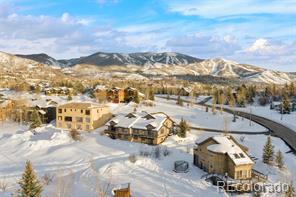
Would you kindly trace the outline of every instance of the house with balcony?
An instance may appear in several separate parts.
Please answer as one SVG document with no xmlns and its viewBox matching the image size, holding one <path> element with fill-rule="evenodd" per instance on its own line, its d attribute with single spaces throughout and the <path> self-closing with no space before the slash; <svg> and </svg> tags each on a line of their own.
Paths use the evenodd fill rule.
<svg viewBox="0 0 296 197">
<path fill-rule="evenodd" d="M 161 144 L 169 135 L 169 134 L 173 132 L 174 126 L 174 122 L 169 116 L 164 113 L 160 112 L 156 113 L 139 112 L 137 113 L 131 113 L 123 115 L 119 115 L 110 120 L 106 125 L 108 127 L 105 133 L 114 139 L 118 139 L 148 144 L 154 145 Z"/>
<path fill-rule="evenodd" d="M 61 105 L 60 104 L 57 108 L 56 113 L 57 120 L 56 118 L 56 125 L 58 128 L 69 129 L 69 130 L 73 129 L 86 131 L 90 131 L 99 127 L 100 125 L 100 121 L 103 116 L 110 113 L 108 107 L 106 106 L 95 103 L 87 102 L 72 102 Z"/>
<path fill-rule="evenodd" d="M 224 175 L 236 180 L 250 180 L 252 177 L 252 170 L 254 163 L 247 153 L 248 148 L 238 143 L 232 136 L 228 135 L 217 135 L 206 139 L 196 143 L 197 146 L 194 149 L 194 164 L 205 171 L 212 174 L 218 174 L 224 176 Z"/>
<path fill-rule="evenodd" d="M 110 102 L 116 103 L 120 103 L 124 102 L 124 89 L 117 87 L 112 87 L 114 88 L 109 88 L 106 90 L 107 94 L 107 101 Z"/>
</svg>

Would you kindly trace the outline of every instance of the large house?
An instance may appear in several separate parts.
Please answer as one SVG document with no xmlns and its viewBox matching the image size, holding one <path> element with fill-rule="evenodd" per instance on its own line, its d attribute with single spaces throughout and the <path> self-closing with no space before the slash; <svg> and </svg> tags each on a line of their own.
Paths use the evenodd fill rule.
<svg viewBox="0 0 296 197">
<path fill-rule="evenodd" d="M 3 121 L 10 117 L 11 114 L 13 110 L 14 104 L 15 103 L 11 100 L 4 99 L 6 100 L 0 100 L 0 121 Z"/>
<path fill-rule="evenodd" d="M 174 127 L 174 123 L 172 119 L 167 115 L 163 113 L 159 112 L 160 113 L 153 113 L 142 112 L 138 113 L 131 113 L 124 115 L 120 115 L 114 118 L 107 123 L 108 129 L 104 132 L 112 138 L 126 140 L 130 141 L 156 145 L 162 143 L 168 136 L 172 132 Z"/>
<path fill-rule="evenodd" d="M 73 129 L 89 131 L 98 128 L 100 124 L 100 120 L 105 114 L 109 114 L 109 108 L 106 106 L 100 105 L 95 103 L 85 102 L 71 102 L 58 106 L 57 109 L 56 116 L 57 118 L 56 123 L 57 127 L 67 129 Z"/>
<path fill-rule="evenodd" d="M 144 94 L 140 92 L 135 88 L 131 87 L 128 87 L 124 89 L 124 96 L 125 102 L 137 102 L 135 103 L 141 102 L 139 101 L 145 97 L 145 95 Z"/>
<path fill-rule="evenodd" d="M 124 102 L 124 90 L 122 88 L 115 87 L 107 89 L 107 98 L 108 102 L 119 103 Z"/>
<path fill-rule="evenodd" d="M 197 147 L 194 148 L 194 165 L 195 165 L 209 173 L 219 174 L 222 175 L 226 175 L 231 178 L 235 179 L 244 180 L 252 178 L 252 168 L 254 163 L 247 153 L 248 148 L 241 145 L 231 136 L 220 135 L 212 137 L 197 143 Z"/>
</svg>

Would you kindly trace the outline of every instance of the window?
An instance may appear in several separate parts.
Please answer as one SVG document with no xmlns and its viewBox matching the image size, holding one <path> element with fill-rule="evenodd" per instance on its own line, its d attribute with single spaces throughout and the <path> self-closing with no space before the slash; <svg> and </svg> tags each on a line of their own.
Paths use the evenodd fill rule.
<svg viewBox="0 0 296 197">
<path fill-rule="evenodd" d="M 66 109 L 64 109 L 64 112 L 66 112 Z"/>
<path fill-rule="evenodd" d="M 83 122 L 83 118 L 81 117 L 76 117 L 76 122 Z"/>
<path fill-rule="evenodd" d="M 243 153 L 239 153 L 239 154 L 241 158 L 245 158 L 244 154 Z"/>
<path fill-rule="evenodd" d="M 240 158 L 238 154 L 235 153 L 234 155 L 236 159 L 239 159 Z"/>
<path fill-rule="evenodd" d="M 70 122 L 72 122 L 72 117 L 66 116 L 65 119 L 65 121 Z"/>
<path fill-rule="evenodd" d="M 82 127 L 79 123 L 77 126 L 78 131 L 79 130 L 83 129 L 82 128 Z"/>
<path fill-rule="evenodd" d="M 58 120 L 62 120 L 62 116 L 58 116 Z"/>
<path fill-rule="evenodd" d="M 85 121 L 88 123 L 90 123 L 90 118 L 86 117 L 88 118 L 85 118 Z"/>
<path fill-rule="evenodd" d="M 81 113 L 83 113 L 83 110 L 81 110 Z"/>
<path fill-rule="evenodd" d="M 86 130 L 89 130 L 90 128 L 90 126 L 88 125 L 86 125 Z"/>
<path fill-rule="evenodd" d="M 85 110 L 85 114 L 88 115 L 90 115 L 90 110 Z"/>
<path fill-rule="evenodd" d="M 61 113 L 62 113 L 62 109 L 59 109 L 58 112 Z"/>
</svg>

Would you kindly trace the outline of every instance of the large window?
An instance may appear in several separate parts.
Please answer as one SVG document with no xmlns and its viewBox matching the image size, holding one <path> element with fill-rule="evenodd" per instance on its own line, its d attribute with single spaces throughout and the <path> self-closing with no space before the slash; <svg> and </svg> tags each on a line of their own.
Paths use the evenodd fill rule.
<svg viewBox="0 0 296 197">
<path fill-rule="evenodd" d="M 85 110 L 85 114 L 88 115 L 90 115 L 90 110 Z"/>
<path fill-rule="evenodd" d="M 72 117 L 66 116 L 65 119 L 66 122 L 72 122 Z"/>
<path fill-rule="evenodd" d="M 83 118 L 81 117 L 76 117 L 76 122 L 83 122 Z"/>
<path fill-rule="evenodd" d="M 61 113 L 62 113 L 62 109 L 59 109 L 58 112 Z"/>
<path fill-rule="evenodd" d="M 85 118 L 85 121 L 88 123 L 90 123 L 90 118 L 86 117 L 88 118 Z"/>
</svg>

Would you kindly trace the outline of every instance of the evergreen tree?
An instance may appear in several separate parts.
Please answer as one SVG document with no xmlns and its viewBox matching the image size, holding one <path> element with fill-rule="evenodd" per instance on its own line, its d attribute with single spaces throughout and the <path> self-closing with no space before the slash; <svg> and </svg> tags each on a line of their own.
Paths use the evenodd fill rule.
<svg viewBox="0 0 296 197">
<path fill-rule="evenodd" d="M 183 106 L 183 100 L 182 100 L 180 95 L 178 95 L 177 102 L 176 104 L 182 106 Z"/>
<path fill-rule="evenodd" d="M 290 112 L 290 103 L 288 94 L 285 92 L 283 97 L 282 106 L 283 110 L 282 108 L 281 113 L 285 114 L 289 114 Z"/>
<path fill-rule="evenodd" d="M 184 118 L 182 118 L 179 124 L 179 127 L 178 136 L 184 138 L 186 137 L 186 132 L 189 131 L 190 127 L 189 129 L 189 126 L 185 120 L 182 119 Z"/>
<path fill-rule="evenodd" d="M 269 164 L 273 159 L 274 152 L 272 143 L 271 138 L 272 137 L 268 136 L 266 143 L 263 150 L 263 162 Z"/>
<path fill-rule="evenodd" d="M 154 96 L 154 92 L 152 88 L 151 88 L 149 92 L 149 100 L 155 101 L 153 100 L 155 100 Z"/>
<path fill-rule="evenodd" d="M 280 169 L 283 168 L 284 164 L 283 155 L 281 151 L 280 150 L 276 153 L 275 158 L 275 160 L 277 165 Z"/>
<path fill-rule="evenodd" d="M 134 101 L 136 103 L 140 103 L 140 100 L 138 92 L 135 96 Z"/>
<path fill-rule="evenodd" d="M 294 96 L 296 91 L 293 81 L 291 84 L 290 82 L 289 89 L 289 96 Z"/>
<path fill-rule="evenodd" d="M 28 162 L 27 160 L 25 170 L 20 181 L 19 182 L 20 189 L 18 191 L 18 197 L 41 197 L 41 194 L 43 190 L 42 186 L 36 174 L 33 169 L 32 164 L 29 160 Z"/>
<path fill-rule="evenodd" d="M 71 101 L 72 99 L 72 97 L 70 93 L 67 98 L 68 101 Z"/>
<path fill-rule="evenodd" d="M 30 127 L 31 129 L 39 127 L 42 125 L 42 121 L 39 114 L 37 110 L 33 110 L 31 118 L 31 123 Z"/>
</svg>

